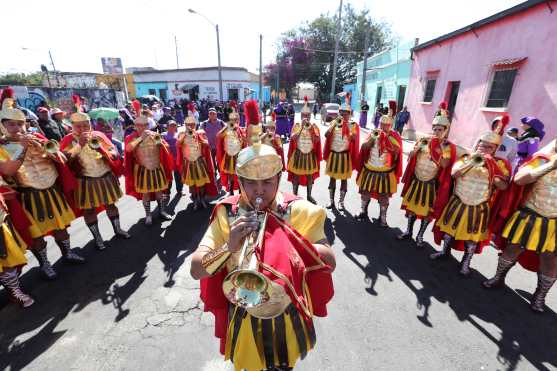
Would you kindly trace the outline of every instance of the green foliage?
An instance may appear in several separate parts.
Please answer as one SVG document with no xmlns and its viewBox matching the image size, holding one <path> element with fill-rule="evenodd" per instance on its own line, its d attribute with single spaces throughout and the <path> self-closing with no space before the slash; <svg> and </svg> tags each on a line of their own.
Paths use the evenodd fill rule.
<svg viewBox="0 0 557 371">
<path fill-rule="evenodd" d="M 42 84 L 43 72 L 35 72 L 30 74 L 20 73 L 11 73 L 0 75 L 0 85 L 12 85 L 33 86 L 41 86 Z"/>
<path fill-rule="evenodd" d="M 303 24 L 296 29 L 290 30 L 284 33 L 279 40 L 279 51 L 276 63 L 266 66 L 265 81 L 275 88 L 276 72 L 279 68 L 279 80 L 280 88 L 288 91 L 299 82 L 311 82 L 318 88 L 320 99 L 327 100 L 331 89 L 332 69 L 334 55 L 336 28 L 338 13 L 331 15 L 327 13 Z M 369 56 L 377 53 L 392 45 L 391 30 L 387 24 L 370 19 L 367 9 L 357 11 L 349 4 L 344 6 L 342 14 L 341 35 L 339 41 L 339 52 L 337 62 L 337 75 L 335 85 L 335 92 L 340 91 L 345 80 L 349 79 L 354 76 L 352 71 L 356 66 L 357 62 L 362 60 L 364 56 L 365 35 L 368 33 Z"/>
</svg>

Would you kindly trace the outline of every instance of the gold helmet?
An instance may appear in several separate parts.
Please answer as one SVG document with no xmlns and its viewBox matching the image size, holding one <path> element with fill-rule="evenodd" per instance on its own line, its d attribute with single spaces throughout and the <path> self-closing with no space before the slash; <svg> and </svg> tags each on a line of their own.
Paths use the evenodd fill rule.
<svg viewBox="0 0 557 371">
<path fill-rule="evenodd" d="M 381 116 L 380 120 L 380 124 L 390 124 L 392 125 L 395 116 L 397 112 L 397 105 L 396 101 L 390 99 L 388 103 L 389 107 L 388 112 L 386 115 Z"/>
<path fill-rule="evenodd" d="M 441 102 L 439 106 L 439 110 L 434 118 L 432 122 L 432 126 L 441 126 L 445 128 L 446 131 L 450 126 L 450 122 L 448 118 L 447 103 L 443 101 L 444 102 Z"/>
<path fill-rule="evenodd" d="M 283 167 L 281 158 L 272 146 L 267 145 L 257 142 L 252 145 L 245 148 L 240 151 L 237 158 L 236 171 L 238 177 L 253 180 L 263 180 L 271 178 L 281 172 Z"/>
<path fill-rule="evenodd" d="M 132 105 L 136 114 L 136 118 L 134 120 L 134 124 L 148 124 L 148 118 L 144 113 L 141 108 L 141 104 L 138 100 L 134 100 L 133 102 L 132 100 Z"/>
<path fill-rule="evenodd" d="M 24 113 L 20 110 L 16 108 L 16 103 L 13 97 L 13 89 L 7 86 L 2 92 L 0 99 L 1 108 L 0 115 L 0 120 L 4 120 L 25 121 L 26 117 Z"/>
<path fill-rule="evenodd" d="M 307 115 L 311 115 L 312 112 L 310 107 L 309 106 L 308 97 L 306 96 L 304 96 L 304 104 L 301 110 L 301 114 L 303 115 L 303 114 Z"/>
<path fill-rule="evenodd" d="M 184 122 L 186 124 L 184 125 L 192 124 L 196 124 L 196 121 L 194 116 L 190 113 L 189 112 Z"/>
<path fill-rule="evenodd" d="M 339 93 L 339 95 L 343 94 L 345 99 L 343 104 L 341 104 L 339 111 L 343 111 L 350 112 L 352 111 L 351 106 L 351 92 L 346 92 L 344 93 Z"/>
<path fill-rule="evenodd" d="M 75 108 L 75 112 L 70 115 L 70 121 L 73 123 L 82 122 L 86 122 L 90 121 L 90 116 L 85 113 L 81 111 L 81 100 L 79 96 L 77 95 L 73 95 L 72 98 Z"/>
<path fill-rule="evenodd" d="M 510 123 L 510 118 L 507 114 L 495 117 L 492 121 L 492 130 L 484 133 L 480 136 L 479 140 L 485 142 L 497 145 L 497 146 L 501 144 L 503 133 L 504 135 L 505 127 Z"/>
</svg>

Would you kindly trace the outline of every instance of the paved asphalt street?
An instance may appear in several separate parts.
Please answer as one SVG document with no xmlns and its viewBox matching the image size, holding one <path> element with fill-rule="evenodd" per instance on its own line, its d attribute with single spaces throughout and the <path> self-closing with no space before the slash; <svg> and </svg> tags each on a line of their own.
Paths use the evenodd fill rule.
<svg viewBox="0 0 557 371">
<path fill-rule="evenodd" d="M 548 297 L 549 310 L 543 315 L 536 315 L 529 310 L 527 302 L 535 288 L 536 275 L 517 267 L 508 276 L 508 288 L 494 292 L 483 290 L 479 283 L 495 271 L 497 255 L 491 247 L 471 262 L 475 272 L 466 280 L 457 274 L 459 254 L 447 262 L 431 262 L 427 257 L 434 249 L 431 232 L 426 235 L 429 246 L 420 250 L 411 242 L 397 242 L 394 237 L 406 224 L 398 196 L 393 197 L 388 216 L 389 228 L 380 228 L 376 222 L 358 222 L 354 218 L 360 207 L 354 176 L 349 184 L 346 213 L 328 212 L 326 231 L 337 257 L 337 267 L 334 276 L 336 294 L 329 306 L 329 317 L 315 319 L 318 341 L 315 349 L 298 365 L 297 370 L 508 370 L 557 369 L 557 287 Z M 34 306 L 24 311 L 8 302 L 7 296 L 0 288 L 0 370 L 203 370 L 231 370 L 218 353 L 218 341 L 213 336 L 213 315 L 203 313 L 199 297 L 199 284 L 189 276 L 190 257 L 206 228 L 210 211 L 192 212 L 188 197 L 174 196 L 170 201 L 175 219 L 148 227 L 143 226 L 143 210 L 140 203 L 126 196 L 119 203 L 123 226 L 130 229 L 133 240 L 115 240 L 109 222 L 103 213 L 99 227 L 110 245 L 103 253 L 95 250 L 88 230 L 81 220 L 73 223 L 70 229 L 72 244 L 89 260 L 85 266 L 68 266 L 58 261 L 55 266 L 61 276 L 54 282 L 41 281 L 35 258 L 28 254 L 30 261 L 22 276 L 23 286 L 37 300 Z M 328 199 L 327 178 L 323 176 L 317 180 L 314 197 L 324 206 Z M 49 241 L 49 256 L 55 262 L 60 255 L 53 241 Z M 372 204 L 369 211 L 374 219 L 378 214 L 378 204 Z M 283 178 L 282 190 L 292 190 Z"/>
</svg>

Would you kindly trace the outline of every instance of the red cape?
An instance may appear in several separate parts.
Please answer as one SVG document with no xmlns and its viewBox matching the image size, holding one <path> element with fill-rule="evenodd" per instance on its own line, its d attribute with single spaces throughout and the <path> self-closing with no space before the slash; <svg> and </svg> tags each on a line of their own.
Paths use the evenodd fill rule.
<svg viewBox="0 0 557 371">
<path fill-rule="evenodd" d="M 32 225 L 16 196 L 10 199 L 6 199 L 2 196 L 6 193 L 11 192 L 16 192 L 8 186 L 0 186 L 0 198 L 5 202 L 6 206 L 14 227 L 16 231 L 17 231 L 29 248 L 32 244 L 33 240 L 29 232 L 29 227 Z"/>
<path fill-rule="evenodd" d="M 114 174 L 118 177 L 122 175 L 122 161 L 118 158 L 113 158 L 112 154 L 106 148 L 114 148 L 113 144 L 107 136 L 103 133 L 98 131 L 92 131 L 91 134 L 101 140 L 102 144 L 100 148 L 96 150 L 100 152 Z M 62 140 L 60 144 L 60 148 L 63 152 L 71 145 L 75 138 L 72 134 L 67 134 Z M 81 172 L 81 167 L 77 161 L 69 166 L 77 177 Z"/>
<path fill-rule="evenodd" d="M 204 132 L 200 131 L 197 131 L 193 134 L 196 136 L 196 140 L 201 144 L 201 154 L 205 161 L 210 181 L 210 183 L 204 186 L 205 194 L 210 197 L 216 197 L 218 193 L 215 181 L 215 173 L 212 159 L 211 154 L 211 150 Z M 177 142 L 177 150 L 176 167 L 182 176 L 187 165 L 187 160 L 185 160 L 183 154 L 182 150 L 182 146 Z"/>
<path fill-rule="evenodd" d="M 319 176 L 320 174 L 320 164 L 322 160 L 321 140 L 320 135 L 319 129 L 316 124 L 312 124 L 313 134 L 312 132 L 313 142 L 313 151 L 316 155 L 317 161 L 317 170 L 312 174 L 312 178 L 314 182 Z M 288 162 L 294 153 L 297 148 L 297 140 L 291 140 L 289 144 L 288 155 Z M 307 176 L 302 176 L 298 178 L 301 186 L 307 186 Z M 292 182 L 294 178 L 295 174 L 288 172 L 288 181 Z"/>
<path fill-rule="evenodd" d="M 229 128 L 225 127 L 217 134 L 216 153 L 217 161 L 217 165 L 219 168 L 220 179 L 222 184 L 228 192 L 230 192 L 229 185 L 229 175 L 224 173 L 220 168 L 223 159 L 226 153 L 225 148 L 225 140 L 224 132 Z M 241 143 L 241 147 L 243 148 L 246 146 L 245 131 L 241 128 L 237 126 L 236 132 Z M 234 175 L 233 186 L 233 190 L 239 190 L 239 185 L 238 180 L 236 175 Z"/>
<path fill-rule="evenodd" d="M 451 170 L 456 160 L 456 147 L 453 143 L 447 142 L 450 147 L 451 155 L 448 166 L 440 170 L 437 176 L 438 183 L 440 188 L 451 184 L 452 180 L 451 175 Z M 401 195 L 403 197 L 408 191 L 415 172 L 415 168 L 417 159 L 417 151 L 411 156 L 409 157 L 407 166 L 401 180 L 404 184 Z M 437 195 L 433 208 L 433 213 L 430 218 L 434 219 L 439 218 L 442 212 L 444 207 L 448 203 L 449 192 L 443 192 Z M 441 143 L 438 138 L 433 138 L 429 143 L 429 152 L 433 161 L 439 168 L 442 155 Z M 416 216 L 421 220 L 422 216 Z M 406 208 L 401 205 L 402 210 Z"/>
<path fill-rule="evenodd" d="M 350 140 L 349 149 L 348 148 L 352 162 L 352 169 L 357 171 L 358 165 L 359 145 L 360 129 L 359 125 L 352 121 L 352 127 L 354 127 L 356 132 L 355 134 L 355 138 Z M 331 149 L 330 148 L 333 135 L 332 134 L 333 131 L 328 129 L 325 135 L 325 140 L 323 152 L 323 156 L 326 161 L 328 160 Z M 351 135 L 350 128 L 347 121 L 343 121 L 342 126 L 342 130 L 343 136 L 348 137 Z"/>
<path fill-rule="evenodd" d="M 334 293 L 332 278 L 329 267 L 322 262 L 315 247 L 276 214 L 269 212 L 263 245 L 256 250 L 262 268 L 261 272 L 274 282 L 281 285 L 289 295 L 292 302 L 296 307 L 308 326 L 312 326 L 311 317 L 305 310 L 311 299 L 311 307 L 315 316 L 327 316 L 326 304 L 330 301 Z M 215 336 L 220 339 L 220 351 L 224 354 L 226 335 L 228 324 L 228 307 L 229 303 L 222 290 L 222 284 L 228 272 L 225 267 L 217 274 L 201 280 L 201 292 L 200 296 L 205 305 L 204 310 L 212 312 L 215 317 Z M 212 220 L 216 214 L 217 209 L 226 205 L 232 209 L 237 208 L 240 196 L 236 195 L 228 198 L 219 203 L 213 211 Z M 268 271 L 264 266 L 270 266 L 287 277 L 294 288 L 293 292 L 286 283 Z M 299 198 L 283 192 L 284 198 L 283 208 Z M 290 258 L 284 258 L 292 255 L 291 250 L 296 251 L 301 259 L 301 264 L 295 264 Z M 303 292 L 304 280 L 307 285 L 309 292 Z"/>
<path fill-rule="evenodd" d="M 500 205 L 501 205 L 500 198 L 502 196 L 503 192 L 494 189 L 489 201 L 490 211 L 490 220 L 488 224 L 488 239 L 479 242 L 475 252 L 476 254 L 480 254 L 483 250 L 483 248 L 489 244 L 494 226 L 494 222 L 495 218 L 492 216 L 497 215 Z M 511 166 L 507 160 L 499 157 L 495 157 L 491 159 L 485 159 L 490 178 L 489 181 L 491 190 L 494 188 L 493 181 L 495 177 L 505 177 L 496 162 L 498 160 L 503 161 L 508 173 L 511 174 Z M 452 176 L 450 184 L 442 184 L 437 193 L 437 198 L 444 200 L 449 200 L 452 193 L 452 183 Z M 437 244 L 442 244 L 443 232 L 441 232 L 437 226 L 434 226 L 433 231 L 434 239 Z M 464 241 L 454 241 L 452 248 L 461 251 L 465 251 Z M 435 207 L 440 207 L 439 218 L 446 205 L 437 205 L 437 201 Z"/>
<path fill-rule="evenodd" d="M 502 235 L 503 230 L 508 220 L 522 205 L 531 190 L 534 183 L 522 186 L 518 185 L 513 181 L 510 186 L 501 196 L 499 201 L 497 214 L 492 216 L 494 220 L 492 233 L 494 237 L 493 241 L 496 247 L 502 251 L 506 248 L 507 241 Z M 526 269 L 537 273 L 539 269 L 539 255 L 534 251 L 524 250 L 518 260 L 519 264 Z M 536 154 L 521 165 L 519 169 L 530 164 L 538 159 L 549 161 L 550 157 L 545 154 Z"/>
<path fill-rule="evenodd" d="M 135 185 L 133 171 L 136 162 L 135 155 L 135 151 L 129 152 L 125 151 L 124 164 L 125 188 L 126 194 L 134 197 L 141 201 L 142 197 L 135 189 Z M 168 148 L 168 145 L 164 139 L 160 139 L 162 144 L 159 147 L 159 156 L 161 165 L 166 178 L 169 183 L 172 179 L 172 174 L 174 167 L 174 162 L 171 154 Z M 124 144 L 126 148 L 130 142 L 140 136 L 136 132 L 134 132 L 126 136 Z M 151 192 L 151 199 L 154 199 L 154 194 Z"/>
<path fill-rule="evenodd" d="M 381 134 L 379 138 L 380 152 L 389 152 L 395 155 L 396 153 L 395 173 L 397 184 L 402 175 L 403 149 L 402 139 L 398 133 L 391 129 L 387 135 L 384 131 L 381 131 Z M 370 155 L 370 151 L 369 138 L 371 136 L 371 132 L 368 137 L 363 144 L 358 157 L 359 159 L 357 166 L 358 172 L 361 172 Z M 391 143 L 389 137 L 394 138 L 398 144 L 398 148 Z"/>
<path fill-rule="evenodd" d="M 286 169 L 284 154 L 284 152 L 281 140 L 279 135 L 275 134 L 272 141 L 272 145 L 275 150 L 279 156 L 280 156 L 282 161 L 283 167 L 282 171 L 285 171 Z"/>
</svg>

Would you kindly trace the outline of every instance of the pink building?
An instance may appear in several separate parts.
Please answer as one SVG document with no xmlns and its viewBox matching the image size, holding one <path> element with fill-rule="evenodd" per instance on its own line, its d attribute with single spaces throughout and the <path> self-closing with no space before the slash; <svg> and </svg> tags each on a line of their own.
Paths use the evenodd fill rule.
<svg viewBox="0 0 557 371">
<path fill-rule="evenodd" d="M 557 0 L 530 0 L 463 28 L 416 46 L 413 50 L 413 61 L 408 93 L 405 102 L 411 114 L 410 133 L 414 130 L 418 133 L 430 133 L 430 124 L 440 102 L 447 100 L 452 117 L 450 140 L 462 146 L 470 147 L 482 132 L 489 130 L 491 120 L 505 111 L 512 117 L 509 127 L 519 127 L 521 118 L 525 116 L 535 116 L 545 124 L 546 136 L 542 142 L 546 143 L 557 136 Z"/>
</svg>

